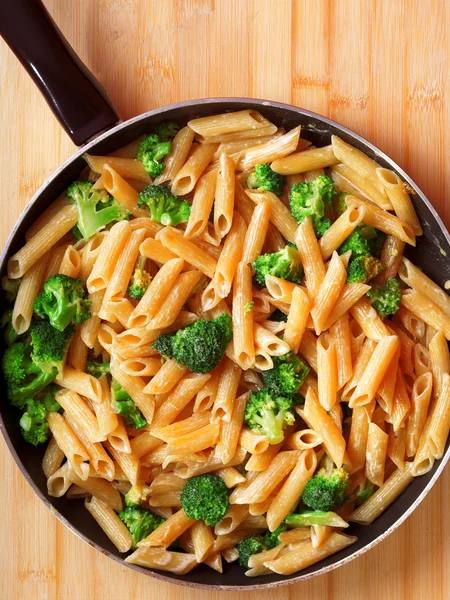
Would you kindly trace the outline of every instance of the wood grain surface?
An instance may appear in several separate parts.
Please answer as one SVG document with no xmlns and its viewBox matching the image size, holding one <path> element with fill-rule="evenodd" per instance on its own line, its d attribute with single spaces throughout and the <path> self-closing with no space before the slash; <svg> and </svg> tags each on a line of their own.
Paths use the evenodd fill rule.
<svg viewBox="0 0 450 600">
<path fill-rule="evenodd" d="M 48 8 L 76 52 L 102 82 L 123 119 L 172 102 L 211 96 L 246 96 L 287 102 L 327 115 L 368 138 L 399 163 L 422 188 L 450 227 L 450 171 L 448 162 L 450 97 L 449 78 L 450 3 L 444 0 L 73 0 L 44 0 Z M 117 600 L 141 599 L 198 600 L 230 599 L 231 593 L 194 590 L 166 584 L 135 573 L 97 553 L 64 528 L 36 498 L 0 440 L 1 503 L 0 598 L 7 600 Z M 450 519 L 449 504 L 450 470 L 448 466 L 439 482 L 411 518 L 382 544 L 349 565 L 312 581 L 265 592 L 246 592 L 247 600 L 327 599 L 332 600 L 424 599 L 446 600 L 450 599 Z M 1 211 L 0 240 L 3 244 L 21 211 L 41 184 L 75 149 L 52 115 L 34 85 L 4 43 L 0 42 Z"/>
</svg>

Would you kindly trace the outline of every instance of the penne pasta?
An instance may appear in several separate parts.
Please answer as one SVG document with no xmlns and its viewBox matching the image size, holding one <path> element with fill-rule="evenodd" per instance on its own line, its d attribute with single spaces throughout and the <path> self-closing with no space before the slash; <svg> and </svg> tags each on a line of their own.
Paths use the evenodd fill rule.
<svg viewBox="0 0 450 600">
<path fill-rule="evenodd" d="M 208 165 L 211 161 L 218 146 L 212 143 L 210 144 L 193 144 L 186 161 L 173 178 L 171 187 L 173 195 L 185 195 L 191 192 Z"/>
<path fill-rule="evenodd" d="M 243 370 L 247 370 L 253 366 L 255 359 L 254 336 L 254 331 L 253 318 L 251 312 L 245 309 L 252 301 L 252 287 L 251 272 L 249 266 L 241 262 L 238 265 L 236 275 L 233 284 L 233 308 L 232 312 L 233 322 L 233 335 L 234 355 L 237 363 Z"/>
<path fill-rule="evenodd" d="M 297 411 L 310 428 L 320 435 L 327 453 L 338 467 L 342 466 L 344 460 L 344 456 L 346 444 L 341 432 L 319 402 L 315 392 L 311 387 L 309 387 L 305 399 L 305 404 L 303 409 L 296 409 Z"/>
<path fill-rule="evenodd" d="M 52 220 L 47 223 L 28 240 L 25 245 L 8 260 L 8 277 L 15 279 L 20 278 L 60 240 L 68 233 L 77 222 L 78 216 L 76 207 L 72 205 L 64 205 L 60 209 L 52 218 Z"/>
<path fill-rule="evenodd" d="M 321 253 L 320 248 L 315 235 L 310 217 L 306 217 L 299 226 L 295 235 L 295 241 L 305 273 L 305 281 L 309 296 L 314 299 L 317 295 L 322 284 L 325 278 L 326 272 Z"/>
<path fill-rule="evenodd" d="M 293 175 L 299 173 L 304 173 L 316 169 L 320 169 L 338 164 L 339 161 L 334 154 L 332 146 L 331 145 L 320 148 L 316 148 L 304 150 L 300 152 L 291 154 L 282 158 L 276 160 L 271 164 L 271 168 L 276 172 L 285 175 Z"/>
<path fill-rule="evenodd" d="M 233 219 L 235 188 L 234 161 L 227 154 L 222 153 L 219 160 L 220 166 L 217 178 L 214 205 L 214 228 L 217 240 L 221 240 L 230 231 Z"/>
</svg>

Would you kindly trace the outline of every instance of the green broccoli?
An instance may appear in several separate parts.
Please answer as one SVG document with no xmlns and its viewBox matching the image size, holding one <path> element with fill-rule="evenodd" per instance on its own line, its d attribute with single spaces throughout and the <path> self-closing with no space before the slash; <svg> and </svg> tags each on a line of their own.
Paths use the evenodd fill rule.
<svg viewBox="0 0 450 600">
<path fill-rule="evenodd" d="M 67 326 L 73 322 L 80 324 L 89 319 L 91 315 L 90 310 L 91 302 L 87 297 L 87 293 L 83 282 L 79 279 L 70 277 L 63 274 L 54 274 L 44 284 L 43 291 L 38 294 L 34 303 L 34 311 L 36 315 L 42 318 L 48 318 L 52 326 L 59 331 L 64 331 Z"/>
<path fill-rule="evenodd" d="M 36 395 L 35 400 L 43 404 L 48 412 L 58 412 L 62 409 L 60 405 L 56 399 L 56 395 L 61 389 L 59 386 L 52 383 L 43 390 L 38 394 Z"/>
<path fill-rule="evenodd" d="M 140 507 L 127 507 L 119 513 L 119 517 L 133 536 L 134 547 L 136 547 L 138 543 L 149 535 L 166 520 L 164 518 L 156 515 L 151 512 Z"/>
<path fill-rule="evenodd" d="M 159 139 L 163 142 L 171 141 L 175 136 L 180 129 L 179 125 L 174 122 L 163 122 L 154 128 L 153 134 L 157 135 Z"/>
<path fill-rule="evenodd" d="M 56 369 L 58 373 L 62 370 L 64 357 L 71 337 L 74 332 L 72 325 L 68 327 L 63 331 L 56 330 L 46 321 L 35 321 L 31 323 L 30 332 L 32 349 L 31 358 L 36 365 L 45 373 L 53 372 Z"/>
<path fill-rule="evenodd" d="M 181 200 L 178 196 L 173 195 L 169 186 L 165 185 L 150 185 L 140 192 L 138 206 L 141 207 L 148 207 L 150 211 L 150 216 L 152 220 L 160 223 L 166 226 L 175 226 L 181 223 L 187 222 L 189 218 L 191 208 L 189 203 L 185 200 Z"/>
<path fill-rule="evenodd" d="M 380 258 L 386 238 L 387 237 L 385 233 L 379 230 L 365 224 L 361 224 L 363 234 L 366 238 L 368 242 L 369 250 L 371 255 L 375 256 L 376 258 Z"/>
<path fill-rule="evenodd" d="M 305 505 L 314 510 L 328 512 L 338 510 L 344 503 L 347 499 L 347 495 L 346 490 L 349 478 L 348 472 L 342 468 L 336 469 L 334 467 L 331 473 L 327 473 L 326 469 L 320 469 L 314 477 L 308 481 L 302 495 L 302 500 Z"/>
<path fill-rule="evenodd" d="M 18 290 L 22 279 L 10 279 L 6 276 L 4 276 L 1 281 L 2 290 L 6 293 L 6 297 L 9 302 L 14 302 L 17 296 Z"/>
<path fill-rule="evenodd" d="M 366 256 L 358 256 L 350 261 L 347 271 L 347 283 L 366 283 L 383 271 L 384 267 L 380 260 L 373 256 L 370 255 Z"/>
<path fill-rule="evenodd" d="M 273 357 L 273 368 L 262 372 L 263 379 L 265 387 L 278 396 L 290 396 L 298 392 L 299 389 L 305 380 L 310 370 L 304 362 L 292 351 L 284 355 Z"/>
<path fill-rule="evenodd" d="M 228 495 L 228 489 L 224 481 L 220 476 L 212 474 L 204 474 L 192 478 L 187 481 L 182 490 L 180 498 L 181 505 L 187 516 L 192 519 L 203 520 L 207 526 L 214 526 L 223 519 L 230 505 Z"/>
<path fill-rule="evenodd" d="M 163 158 L 171 153 L 172 141 L 162 141 L 157 134 L 150 134 L 141 142 L 137 156 L 137 159 L 142 162 L 145 169 L 153 179 L 155 178 L 163 172 L 165 165 Z"/>
<path fill-rule="evenodd" d="M 68 188 L 66 194 L 71 203 L 77 207 L 78 213 L 78 220 L 76 225 L 75 236 L 86 240 L 90 238 L 99 231 L 103 229 L 111 222 L 124 220 L 129 218 L 129 214 L 125 207 L 116 202 L 105 190 L 99 190 L 94 188 L 92 183 L 87 181 L 74 181 Z"/>
<path fill-rule="evenodd" d="M 317 220 L 313 220 L 313 224 L 315 233 L 317 238 L 321 238 L 324 234 L 331 226 L 331 222 L 328 218 L 324 217 L 324 218 Z"/>
<path fill-rule="evenodd" d="M 287 245 L 284 249 L 275 253 L 261 254 L 253 263 L 255 270 L 255 276 L 256 280 L 260 285 L 265 286 L 265 280 L 267 275 L 271 275 L 295 283 L 300 283 L 303 276 L 303 270 L 298 251 L 294 248 Z"/>
<path fill-rule="evenodd" d="M 147 258 L 141 255 L 138 259 L 129 285 L 127 290 L 127 294 L 132 298 L 137 300 L 141 299 L 144 295 L 151 281 L 151 276 L 145 269 Z"/>
<path fill-rule="evenodd" d="M 322 525 L 334 527 L 347 527 L 348 525 L 344 519 L 334 512 L 314 510 L 315 511 L 303 511 L 300 513 L 287 515 L 284 522 L 289 526 L 294 528 L 307 527 L 313 525 Z"/>
<path fill-rule="evenodd" d="M 0 321 L 0 328 L 4 329 L 4 339 L 7 346 L 11 345 L 17 340 L 18 336 L 12 325 L 12 317 L 13 309 L 11 308 L 5 311 Z"/>
<path fill-rule="evenodd" d="M 140 429 L 146 426 L 147 422 L 141 412 L 136 405 L 131 397 L 114 378 L 111 385 L 111 401 L 112 407 L 115 413 L 121 415 L 126 425 L 136 429 Z"/>
<path fill-rule="evenodd" d="M 140 482 L 136 483 L 138 484 L 132 486 L 125 495 L 124 499 L 126 507 L 136 507 L 142 504 L 147 498 L 150 493 L 150 488 L 144 484 Z"/>
<path fill-rule="evenodd" d="M 338 249 L 339 254 L 343 254 L 350 250 L 352 253 L 352 258 L 359 256 L 369 256 L 370 254 L 369 245 L 367 239 L 363 235 L 361 228 L 358 225 L 353 232 L 348 236 Z"/>
<path fill-rule="evenodd" d="M 301 223 L 306 216 L 311 216 L 316 234 L 319 238 L 328 229 L 331 224 L 329 220 L 325 218 L 325 213 L 331 206 L 333 197 L 336 193 L 333 180 L 326 175 L 320 175 L 310 182 L 306 183 L 304 182 L 296 184 L 290 189 L 290 205 L 291 213 L 297 222 Z"/>
<path fill-rule="evenodd" d="M 23 409 L 27 401 L 32 399 L 35 395 L 46 387 L 57 375 L 57 368 L 52 369 L 51 371 L 46 373 L 34 363 L 31 357 L 32 351 L 31 345 L 23 342 L 17 342 L 8 347 L 4 354 L 2 361 L 2 368 L 7 384 L 7 394 L 11 403 L 18 408 Z"/>
<path fill-rule="evenodd" d="M 277 322 L 287 322 L 288 315 L 284 313 L 281 310 L 277 309 L 270 315 L 269 319 L 272 321 Z"/>
<path fill-rule="evenodd" d="M 295 420 L 295 416 L 292 410 L 294 399 L 291 397 L 278 396 L 269 389 L 264 388 L 256 392 L 252 392 L 245 410 L 245 414 L 244 419 L 249 428 L 262 434 L 267 435 L 271 444 L 277 444 L 283 440 L 285 427 L 293 424 Z"/>
<path fill-rule="evenodd" d="M 371 255 L 377 258 L 381 257 L 381 251 L 386 237 L 384 233 L 364 223 L 359 224 L 338 249 L 338 253 L 342 254 L 350 250 L 352 251 L 352 258 L 359 256 L 366 256 Z"/>
<path fill-rule="evenodd" d="M 238 545 L 238 557 L 239 565 L 247 569 L 249 568 L 248 562 L 250 557 L 255 554 L 258 554 L 266 550 L 261 536 L 250 536 L 242 540 Z"/>
<path fill-rule="evenodd" d="M 341 216 L 347 209 L 348 208 L 347 206 L 346 197 L 348 194 L 348 192 L 344 191 L 335 195 L 333 199 L 334 211 L 337 217 Z"/>
<path fill-rule="evenodd" d="M 281 195 L 286 182 L 286 177 L 273 171 L 269 163 L 264 164 L 257 164 L 247 179 L 247 184 L 249 188 L 256 189 L 260 192 L 271 192 L 277 195 Z"/>
<path fill-rule="evenodd" d="M 400 282 L 395 278 L 391 278 L 386 282 L 385 286 L 372 286 L 366 295 L 371 301 L 373 306 L 381 318 L 384 318 L 395 314 L 399 310 L 401 299 L 401 289 Z"/>
<path fill-rule="evenodd" d="M 262 535 L 263 542 L 267 551 L 277 546 L 281 543 L 277 536 L 284 532 L 287 528 L 286 524 L 282 523 L 272 532 L 268 531 Z"/>
<path fill-rule="evenodd" d="M 244 308 L 244 310 L 245 314 L 249 314 L 248 313 L 253 311 L 254 307 L 254 301 L 247 303 Z"/>
<path fill-rule="evenodd" d="M 31 399 L 26 405 L 26 410 L 23 414 L 20 420 L 20 425 L 24 439 L 35 446 L 47 442 L 49 435 L 49 427 L 46 419 L 47 415 L 47 411 L 44 405 Z"/>
<path fill-rule="evenodd" d="M 110 363 L 108 362 L 103 363 L 97 362 L 93 362 L 89 361 L 87 364 L 87 372 L 91 375 L 97 378 L 105 374 L 107 375 L 110 374 Z"/>
<path fill-rule="evenodd" d="M 238 545 L 238 557 L 239 565 L 248 569 L 249 567 L 248 561 L 251 556 L 272 549 L 281 543 L 278 538 L 279 535 L 286 530 L 286 524 L 282 524 L 273 532 L 267 531 L 263 534 L 250 536 L 241 541 Z"/>
<path fill-rule="evenodd" d="M 213 370 L 221 360 L 225 352 L 226 346 L 232 337 L 232 320 L 228 314 L 223 313 L 211 321 L 201 319 L 183 329 L 179 330 L 174 334 L 160 334 L 152 346 L 164 357 L 173 358 L 179 363 L 186 366 L 191 372 L 207 373 Z"/>
<path fill-rule="evenodd" d="M 365 486 L 359 493 L 355 500 L 355 507 L 357 507 L 361 505 L 369 499 L 373 494 L 377 488 L 376 487 L 371 481 L 367 480 Z"/>
<path fill-rule="evenodd" d="M 176 333 L 165 333 L 159 335 L 153 344 L 153 348 L 157 350 L 161 356 L 168 359 L 173 357 L 173 351 L 172 342 Z"/>
<path fill-rule="evenodd" d="M 49 385 L 34 399 L 27 401 L 26 406 L 26 410 L 23 414 L 20 420 L 20 424 L 25 441 L 36 446 L 47 441 L 49 437 L 49 428 L 46 417 L 49 412 L 58 412 L 61 408 L 59 404 L 55 399 L 55 395 L 59 388 L 53 385 Z"/>
</svg>

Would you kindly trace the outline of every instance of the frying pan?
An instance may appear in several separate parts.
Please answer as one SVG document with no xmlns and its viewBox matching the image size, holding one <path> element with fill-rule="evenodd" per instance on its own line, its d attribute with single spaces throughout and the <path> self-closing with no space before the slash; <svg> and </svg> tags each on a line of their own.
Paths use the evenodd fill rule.
<svg viewBox="0 0 450 600">
<path fill-rule="evenodd" d="M 290 105 L 248 98 L 213 98 L 179 103 L 145 113 L 122 123 L 101 86 L 74 53 L 39 0 L 0 0 L 0 33 L 37 84 L 60 123 L 77 146 L 83 146 L 46 181 L 31 200 L 17 222 L 7 241 L 0 258 L 0 276 L 6 275 L 7 258 L 24 244 L 26 231 L 47 206 L 79 175 L 85 165 L 81 155 L 85 152 L 104 155 L 116 150 L 148 132 L 161 120 L 173 120 L 182 124 L 193 118 L 242 109 L 253 109 L 261 112 L 267 119 L 288 130 L 301 123 L 303 136 L 317 146 L 329 145 L 331 135 L 337 135 L 377 161 L 380 165 L 392 169 L 417 192 L 412 199 L 424 230 L 416 248 L 410 248 L 408 256 L 442 287 L 450 277 L 450 266 L 446 256 L 450 254 L 450 237 L 442 221 L 424 194 L 398 165 L 377 148 L 352 131 L 322 116 Z M 302 580 L 327 572 L 356 558 L 386 537 L 408 517 L 430 490 L 450 458 L 449 443 L 443 457 L 427 475 L 415 479 L 406 490 L 370 527 L 352 524 L 348 532 L 358 537 L 357 543 L 297 574 L 287 577 L 275 574 L 254 579 L 245 577 L 243 569 L 235 564 L 224 564 L 224 573 L 220 574 L 202 565 L 185 576 L 159 572 L 124 563 L 122 557 L 86 511 L 82 502 L 52 498 L 47 495 L 46 482 L 41 466 L 44 449 L 36 449 L 25 443 L 20 433 L 18 414 L 6 401 L 6 383 L 0 378 L 0 428 L 8 447 L 24 476 L 41 500 L 68 528 L 90 545 L 119 563 L 141 573 L 170 582 L 205 588 L 236 590 L 262 589 Z"/>
</svg>

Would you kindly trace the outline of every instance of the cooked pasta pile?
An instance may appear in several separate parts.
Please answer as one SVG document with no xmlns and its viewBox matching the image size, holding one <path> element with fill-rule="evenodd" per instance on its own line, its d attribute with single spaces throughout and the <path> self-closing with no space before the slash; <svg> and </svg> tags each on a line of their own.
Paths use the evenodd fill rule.
<svg viewBox="0 0 450 600">
<path fill-rule="evenodd" d="M 450 426 L 450 303 L 449 296 L 403 255 L 422 232 L 409 195 L 414 192 L 393 173 L 334 135 L 329 146 L 316 148 L 300 136 L 301 126 L 285 132 L 251 109 L 195 119 L 182 128 L 172 123 L 161 124 L 149 135 L 108 156 L 86 156 L 87 170 L 33 223 L 23 247 L 10 258 L 3 286 L 12 305 L 3 318 L 7 348 L 2 363 L 11 401 L 21 412 L 20 424 L 27 442 L 48 444 L 43 461 L 49 495 L 81 501 L 127 562 L 185 575 L 201 562 L 222 573 L 224 562 L 238 561 L 249 576 L 296 573 L 357 541 L 346 532 L 351 522 L 369 525 L 405 490 L 414 477 L 428 472 L 443 455 Z"/>
</svg>

